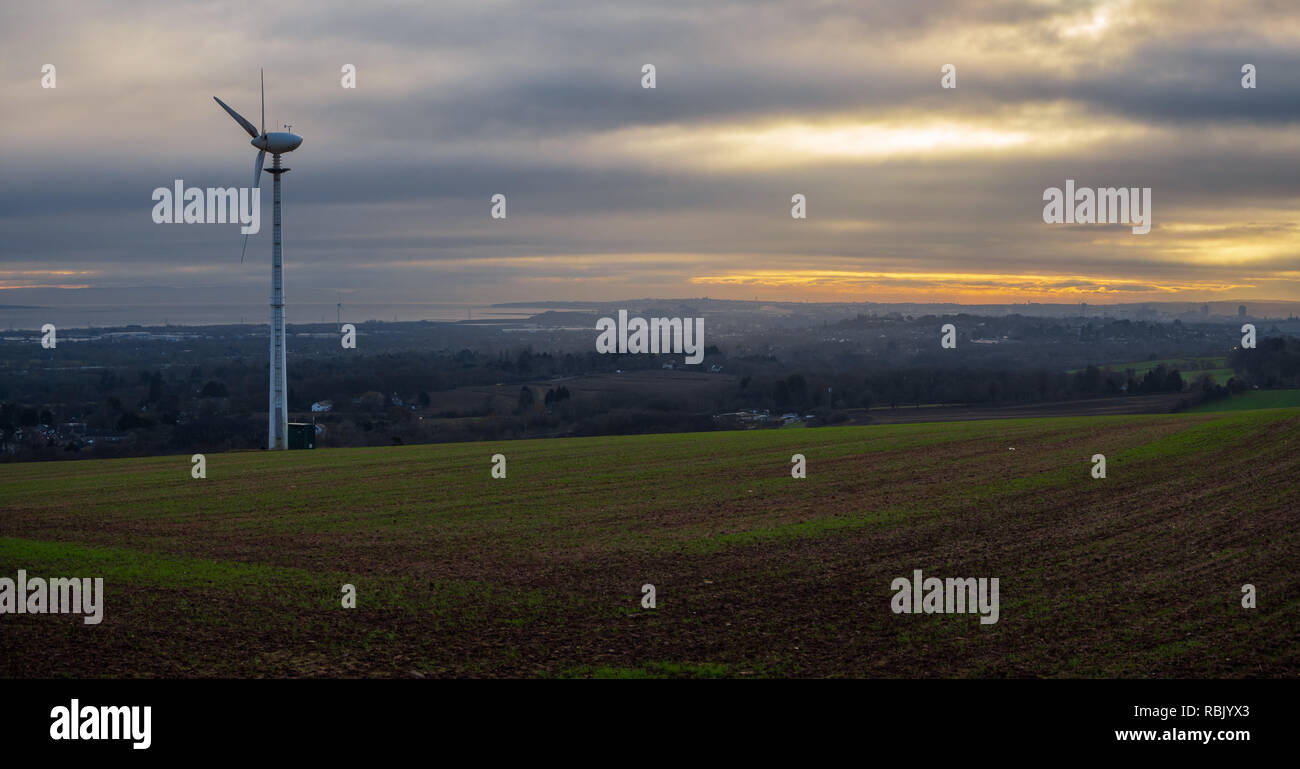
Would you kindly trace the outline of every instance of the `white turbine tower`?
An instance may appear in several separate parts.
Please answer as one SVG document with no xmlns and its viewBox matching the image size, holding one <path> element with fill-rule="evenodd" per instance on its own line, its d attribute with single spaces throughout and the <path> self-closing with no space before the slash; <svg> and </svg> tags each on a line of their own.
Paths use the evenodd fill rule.
<svg viewBox="0 0 1300 769">
<path fill-rule="evenodd" d="M 281 227 L 281 175 L 291 169 L 281 167 L 281 155 L 292 151 L 301 145 L 303 138 L 290 132 L 268 132 L 264 130 L 265 118 L 264 74 L 262 88 L 262 127 L 261 131 L 214 95 L 214 99 L 252 138 L 251 144 L 258 149 L 253 184 L 256 189 L 260 183 L 260 176 L 266 153 L 271 152 L 274 164 L 267 171 L 273 175 L 273 239 L 271 293 L 270 372 L 268 449 L 288 449 L 288 433 L 287 394 Z"/>
</svg>

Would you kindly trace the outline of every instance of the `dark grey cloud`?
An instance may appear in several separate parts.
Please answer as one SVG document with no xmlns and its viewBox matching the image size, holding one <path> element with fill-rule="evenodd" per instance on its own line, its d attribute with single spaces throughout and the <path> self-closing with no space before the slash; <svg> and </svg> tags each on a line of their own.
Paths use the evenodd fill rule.
<svg viewBox="0 0 1300 769">
<path fill-rule="evenodd" d="M 297 287 L 314 291 L 357 285 L 398 296 L 460 297 L 470 285 L 490 301 L 577 290 L 587 278 L 683 285 L 694 275 L 757 268 L 1059 273 L 1065 288 L 1094 273 L 1127 278 L 1130 289 L 1180 279 L 1230 282 L 1294 269 L 1284 248 L 1258 250 L 1294 239 L 1287 222 L 1299 145 L 1291 131 L 1300 108 L 1300 12 L 1282 3 L 1046 3 L 674 2 L 652 3 L 278 4 L 270 7 L 132 2 L 105 8 L 86 3 L 8 7 L 0 19 L 0 42 L 10 51 L 0 75 L 13 108 L 1 116 L 0 272 L 61 268 L 89 272 L 95 285 L 258 285 L 265 275 L 239 264 L 236 228 L 153 225 L 149 192 L 178 178 L 199 186 L 247 185 L 254 153 L 243 133 L 210 100 L 215 93 L 256 120 L 256 67 L 267 66 L 269 119 L 291 121 L 307 139 L 286 179 L 286 240 Z M 785 149 L 771 145 L 753 166 L 711 163 L 708 138 L 741 128 L 787 123 L 914 122 L 921 128 L 936 119 L 975 127 L 1028 125 L 1046 141 L 1064 125 L 1116 130 L 1114 138 L 1043 150 L 1035 139 L 1012 150 L 811 156 L 778 163 Z M 1040 219 L 1042 190 L 1070 178 L 1085 186 L 1151 186 L 1157 225 L 1146 239 L 1121 238 L 1124 228 L 1045 228 Z M 1211 243 L 1255 249 L 1243 262 L 1206 260 Z M 39 64 L 47 59 L 61 66 L 58 92 L 39 92 Z M 1080 39 L 1071 26 L 1110 9 L 1110 27 Z M 788 197 L 796 191 L 809 195 L 811 220 L 792 222 Z M 490 221 L 488 198 L 499 191 L 509 197 L 509 221 Z M 356 92 L 337 87 L 343 61 L 361 68 Z M 958 64 L 959 89 L 938 89 L 939 65 Z M 270 223 L 268 179 L 263 234 L 249 250 L 264 261 Z M 639 88 L 641 63 L 658 66 L 658 89 Z M 1240 89 L 1240 66 L 1258 66 L 1260 88 Z M 1166 225 L 1215 224 L 1174 234 Z"/>
</svg>

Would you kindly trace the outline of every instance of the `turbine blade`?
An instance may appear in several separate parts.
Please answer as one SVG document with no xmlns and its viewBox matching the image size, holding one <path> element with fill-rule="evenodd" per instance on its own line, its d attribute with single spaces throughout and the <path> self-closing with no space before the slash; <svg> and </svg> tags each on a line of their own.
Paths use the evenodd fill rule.
<svg viewBox="0 0 1300 769">
<path fill-rule="evenodd" d="M 256 159 L 255 166 L 253 188 L 260 186 L 260 175 L 264 161 L 265 151 L 259 151 Z M 241 263 L 244 263 L 249 234 L 246 234 L 241 252 Z"/>
<path fill-rule="evenodd" d="M 246 130 L 253 139 L 257 138 L 259 134 L 255 127 L 248 121 L 214 95 L 214 99 L 230 116 Z"/>
<path fill-rule="evenodd" d="M 261 128 L 263 133 L 265 133 L 265 100 L 264 77 L 264 68 L 261 72 Z"/>
<path fill-rule="evenodd" d="M 261 150 L 257 155 L 255 163 L 255 169 L 253 187 L 260 187 L 260 173 L 262 172 L 264 163 L 265 151 Z"/>
</svg>

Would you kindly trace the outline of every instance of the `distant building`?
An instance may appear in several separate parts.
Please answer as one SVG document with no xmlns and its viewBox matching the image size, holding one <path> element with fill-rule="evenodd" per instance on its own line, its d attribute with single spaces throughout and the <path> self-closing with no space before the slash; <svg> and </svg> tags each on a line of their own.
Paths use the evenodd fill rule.
<svg viewBox="0 0 1300 769">
<path fill-rule="evenodd" d="M 760 411 L 756 410 L 742 410 L 742 411 L 719 414 L 712 416 L 713 420 L 719 422 L 726 424 L 732 424 L 740 426 L 752 426 L 757 423 L 766 423 L 772 420 L 772 418 L 767 410 Z"/>
<path fill-rule="evenodd" d="M 1246 317 L 1247 309 L 1246 305 L 1239 305 L 1238 314 L 1239 318 L 1243 318 Z"/>
<path fill-rule="evenodd" d="M 1204 317 L 1208 316 L 1209 312 L 1209 307 L 1208 303 L 1202 305 L 1200 312 L 1200 314 Z"/>
<path fill-rule="evenodd" d="M 313 403 L 310 410 L 315 413 L 321 413 L 328 412 L 332 409 L 333 405 L 332 401 L 328 400 L 324 400 Z"/>
</svg>

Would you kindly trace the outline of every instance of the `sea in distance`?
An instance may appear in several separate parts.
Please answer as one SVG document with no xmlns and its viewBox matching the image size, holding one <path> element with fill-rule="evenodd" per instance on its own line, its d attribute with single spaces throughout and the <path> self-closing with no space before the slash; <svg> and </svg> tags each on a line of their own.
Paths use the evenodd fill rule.
<svg viewBox="0 0 1300 769">
<path fill-rule="evenodd" d="M 130 326 L 192 326 L 238 324 L 265 324 L 269 322 L 270 308 L 265 304 L 195 304 L 28 306 L 0 306 L 0 329 L 19 330 L 37 330 L 47 323 L 52 323 L 58 328 L 104 328 Z M 370 321 L 391 322 L 489 320 L 522 320 L 546 310 L 519 306 L 502 307 L 465 303 L 344 304 L 340 308 L 334 303 L 291 303 L 286 306 L 286 320 L 289 325 L 342 322 L 355 324 Z"/>
</svg>

